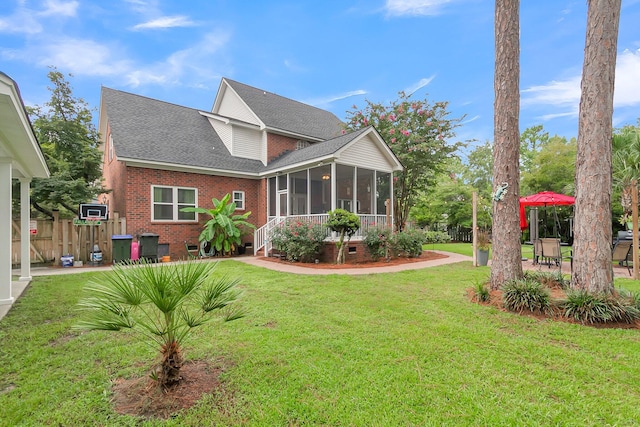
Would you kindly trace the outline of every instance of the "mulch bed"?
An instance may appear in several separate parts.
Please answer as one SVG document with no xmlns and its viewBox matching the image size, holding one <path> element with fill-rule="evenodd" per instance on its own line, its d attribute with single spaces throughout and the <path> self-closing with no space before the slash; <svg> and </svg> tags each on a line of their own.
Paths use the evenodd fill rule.
<svg viewBox="0 0 640 427">
<path fill-rule="evenodd" d="M 281 263 L 313 269 L 343 269 L 362 268 L 385 267 L 420 262 L 438 259 L 446 258 L 449 256 L 430 251 L 423 251 L 420 256 L 411 258 L 401 257 L 392 258 L 388 260 L 382 259 L 375 261 L 351 262 L 346 262 L 345 264 L 327 263 L 310 263 L 294 262 L 282 260 L 278 257 L 259 257 L 263 260 L 276 263 Z"/>
<path fill-rule="evenodd" d="M 183 378 L 178 384 L 167 389 L 162 388 L 147 375 L 138 378 L 126 379 L 121 378 L 114 380 L 112 385 L 113 393 L 112 403 L 117 413 L 148 418 L 159 418 L 166 419 L 182 409 L 190 408 L 207 393 L 215 393 L 219 395 L 227 395 L 219 378 L 224 369 L 220 364 L 213 365 L 205 361 L 186 361 L 180 371 Z"/>
</svg>

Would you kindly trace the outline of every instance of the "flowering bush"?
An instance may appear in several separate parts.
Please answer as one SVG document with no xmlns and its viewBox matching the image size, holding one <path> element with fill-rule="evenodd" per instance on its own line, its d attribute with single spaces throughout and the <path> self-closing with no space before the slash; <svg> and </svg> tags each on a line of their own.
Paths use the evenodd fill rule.
<svg viewBox="0 0 640 427">
<path fill-rule="evenodd" d="M 430 244 L 439 243 L 449 243 L 451 240 L 451 236 L 444 232 L 438 231 L 428 231 L 425 233 L 426 243 L 432 243 Z"/>
<path fill-rule="evenodd" d="M 392 248 L 395 255 L 410 258 L 420 256 L 422 253 L 422 246 L 426 241 L 426 235 L 422 230 L 411 229 L 393 234 Z"/>
<path fill-rule="evenodd" d="M 327 230 L 319 224 L 313 224 L 301 221 L 296 221 L 274 228 L 271 232 L 271 240 L 274 247 L 282 252 L 286 255 L 287 260 L 305 262 L 312 262 L 319 251 L 323 242 L 327 235 Z"/>
<path fill-rule="evenodd" d="M 373 261 L 375 261 L 390 254 L 391 244 L 392 239 L 391 238 L 392 233 L 390 227 L 373 227 L 369 229 L 363 241 Z"/>
</svg>

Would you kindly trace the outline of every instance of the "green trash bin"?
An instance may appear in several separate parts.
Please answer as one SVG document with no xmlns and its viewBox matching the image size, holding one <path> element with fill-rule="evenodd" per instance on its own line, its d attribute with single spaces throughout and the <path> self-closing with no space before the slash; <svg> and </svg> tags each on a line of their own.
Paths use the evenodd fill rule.
<svg viewBox="0 0 640 427">
<path fill-rule="evenodd" d="M 129 261 L 131 257 L 131 251 L 132 235 L 112 235 L 112 257 L 113 263 L 117 263 L 125 261 Z"/>
<path fill-rule="evenodd" d="M 144 259 L 150 262 L 158 262 L 158 245 L 159 235 L 154 233 L 144 233 L 138 236 L 139 248 L 139 255 L 140 259 Z"/>
</svg>

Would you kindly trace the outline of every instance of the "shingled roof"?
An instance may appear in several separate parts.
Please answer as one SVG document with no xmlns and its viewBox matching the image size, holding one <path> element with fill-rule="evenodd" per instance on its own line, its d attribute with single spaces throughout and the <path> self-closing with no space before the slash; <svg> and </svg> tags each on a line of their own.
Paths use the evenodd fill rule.
<svg viewBox="0 0 640 427">
<path fill-rule="evenodd" d="M 331 113 L 271 94 L 261 101 L 262 91 L 239 83 L 227 80 L 240 95 L 262 114 L 267 126 L 292 132 L 310 134 L 304 128 L 292 129 L 305 123 L 315 126 L 314 135 L 330 135 L 326 141 L 313 143 L 308 147 L 287 153 L 265 166 L 260 161 L 232 156 L 206 117 L 198 110 L 109 88 L 102 87 L 102 109 L 109 123 L 116 155 L 121 160 L 145 163 L 155 163 L 188 168 L 209 169 L 211 173 L 241 174 L 258 177 L 262 174 L 284 169 L 291 166 L 312 162 L 316 159 L 324 159 L 334 154 L 359 137 L 373 128 L 369 127 L 345 134 L 339 120 Z M 293 119 L 285 121 L 286 111 L 295 111 Z M 278 112 L 270 113 L 266 109 L 270 104 Z M 309 122 L 305 121 L 303 113 L 310 113 Z"/>
<path fill-rule="evenodd" d="M 321 143 L 312 144 L 308 147 L 290 152 L 271 162 L 266 169 L 270 171 L 285 168 L 292 165 L 299 164 L 326 157 L 334 154 L 364 133 L 368 132 L 373 127 L 369 126 Z"/>
<path fill-rule="evenodd" d="M 102 87 L 102 100 L 110 125 L 117 157 L 121 159 L 163 163 L 236 172 L 257 173 L 265 168 L 259 160 L 246 159 L 232 156 L 206 118 L 197 110 L 129 93 Z"/>
<path fill-rule="evenodd" d="M 242 99 L 267 127 L 286 131 L 319 139 L 326 140 L 339 136 L 343 128 L 340 120 L 331 112 L 306 104 L 232 80 L 223 78 L 229 85 Z"/>
</svg>

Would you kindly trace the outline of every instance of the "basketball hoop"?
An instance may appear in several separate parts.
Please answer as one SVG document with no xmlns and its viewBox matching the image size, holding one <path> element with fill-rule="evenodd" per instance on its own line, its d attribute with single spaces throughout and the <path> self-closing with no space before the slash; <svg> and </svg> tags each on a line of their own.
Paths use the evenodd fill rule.
<svg viewBox="0 0 640 427">
<path fill-rule="evenodd" d="M 108 220 L 108 206 L 99 204 L 80 204 L 79 209 L 78 215 L 79 219 L 89 221 Z"/>
</svg>

